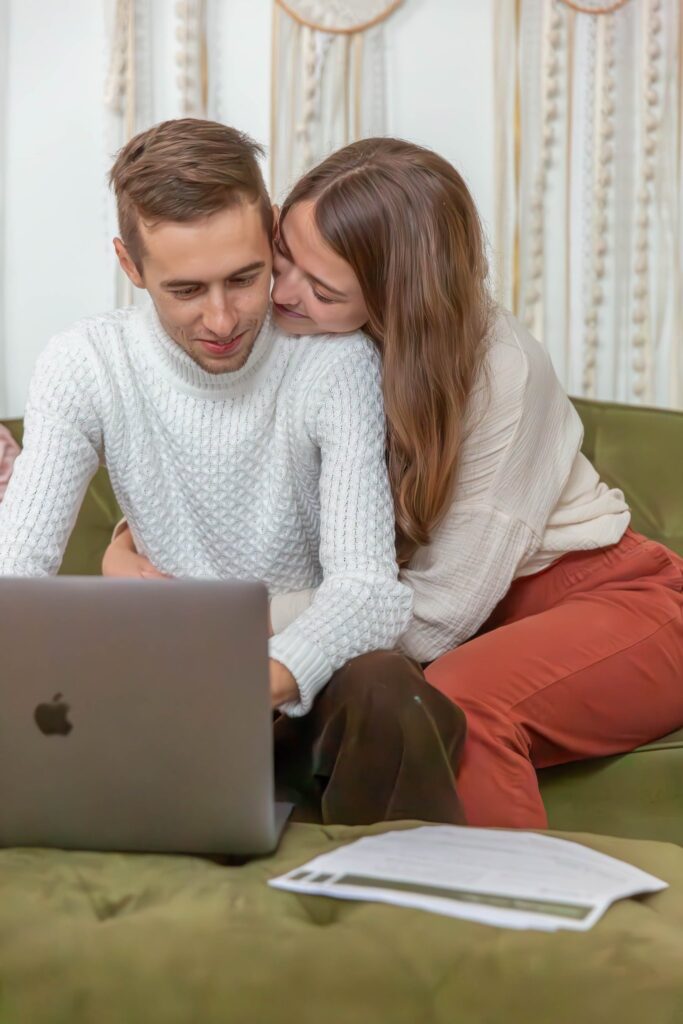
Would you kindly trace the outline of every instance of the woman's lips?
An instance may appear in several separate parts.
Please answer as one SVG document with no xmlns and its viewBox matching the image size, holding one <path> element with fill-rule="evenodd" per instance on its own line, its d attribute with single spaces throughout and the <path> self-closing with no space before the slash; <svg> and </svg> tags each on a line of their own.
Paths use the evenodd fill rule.
<svg viewBox="0 0 683 1024">
<path fill-rule="evenodd" d="M 291 310 L 286 307 L 274 302 L 274 306 L 277 312 L 282 316 L 291 318 L 296 319 L 309 319 L 303 314 L 297 313 Z"/>
</svg>

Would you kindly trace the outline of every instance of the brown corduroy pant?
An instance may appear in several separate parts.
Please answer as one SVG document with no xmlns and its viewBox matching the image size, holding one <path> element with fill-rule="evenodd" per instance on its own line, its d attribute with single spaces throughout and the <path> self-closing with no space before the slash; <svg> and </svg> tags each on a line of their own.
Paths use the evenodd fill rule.
<svg viewBox="0 0 683 1024">
<path fill-rule="evenodd" d="M 275 777 L 278 798 L 295 802 L 294 820 L 334 824 L 368 824 L 372 822 L 411 819 L 464 825 L 464 817 L 455 787 L 455 777 L 465 738 L 465 717 L 457 706 L 427 683 L 419 664 L 395 651 L 378 651 L 353 659 L 335 673 L 306 716 L 298 718 L 279 717 L 274 724 Z"/>
</svg>

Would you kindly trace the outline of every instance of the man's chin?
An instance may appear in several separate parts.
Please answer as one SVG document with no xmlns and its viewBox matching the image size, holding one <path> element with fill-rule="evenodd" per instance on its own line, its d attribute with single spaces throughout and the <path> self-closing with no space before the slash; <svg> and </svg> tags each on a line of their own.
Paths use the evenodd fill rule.
<svg viewBox="0 0 683 1024">
<path fill-rule="evenodd" d="M 194 357 L 194 360 L 200 368 L 209 374 L 214 375 L 228 374 L 236 372 L 245 366 L 251 353 L 251 350 L 245 354 L 239 353 L 232 357 L 220 358 Z"/>
</svg>

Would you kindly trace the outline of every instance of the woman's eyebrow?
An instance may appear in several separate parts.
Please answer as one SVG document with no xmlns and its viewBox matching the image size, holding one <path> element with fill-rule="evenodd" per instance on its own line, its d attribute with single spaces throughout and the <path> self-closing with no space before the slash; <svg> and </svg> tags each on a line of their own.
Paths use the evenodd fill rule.
<svg viewBox="0 0 683 1024">
<path fill-rule="evenodd" d="M 331 286 L 319 278 L 309 273 L 300 267 L 299 269 L 311 280 L 334 295 L 341 298 L 347 298 L 345 293 Z M 291 250 L 288 245 L 284 236 L 283 227 L 281 223 L 278 228 L 278 238 L 275 244 L 279 243 L 285 255 L 291 257 Z"/>
</svg>

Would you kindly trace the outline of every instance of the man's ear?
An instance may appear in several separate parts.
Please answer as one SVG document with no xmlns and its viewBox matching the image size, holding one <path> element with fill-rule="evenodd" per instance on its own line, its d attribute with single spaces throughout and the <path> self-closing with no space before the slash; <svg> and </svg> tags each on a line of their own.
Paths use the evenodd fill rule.
<svg viewBox="0 0 683 1024">
<path fill-rule="evenodd" d="M 117 237 L 113 240 L 115 252 L 122 270 L 131 281 L 135 287 L 142 289 L 146 288 L 145 287 L 143 279 L 136 265 L 121 239 Z"/>
</svg>

